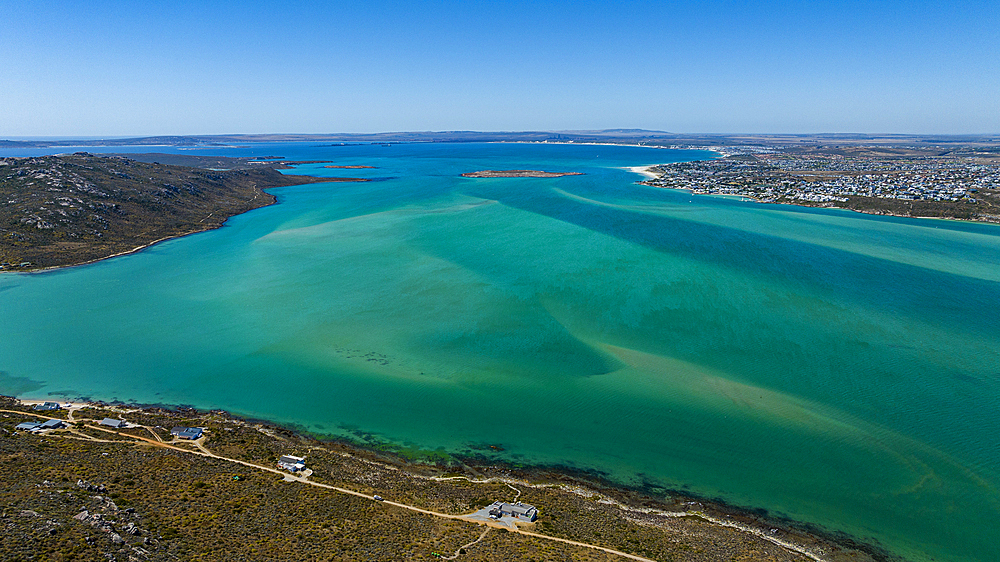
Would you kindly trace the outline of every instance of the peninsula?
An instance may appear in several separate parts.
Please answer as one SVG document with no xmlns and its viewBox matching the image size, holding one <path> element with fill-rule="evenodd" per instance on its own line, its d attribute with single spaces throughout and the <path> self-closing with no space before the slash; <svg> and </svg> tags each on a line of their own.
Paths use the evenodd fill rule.
<svg viewBox="0 0 1000 562">
<path fill-rule="evenodd" d="M 763 143 L 756 145 L 731 145 L 703 147 L 723 154 L 721 158 L 648 167 L 644 172 L 653 177 L 640 183 L 655 187 L 682 189 L 697 194 L 737 196 L 765 203 L 780 203 L 806 206 L 843 208 L 871 214 L 956 219 L 1000 223 L 1000 147 L 970 145 L 939 147 L 869 145 L 845 145 L 799 146 Z"/>
<path fill-rule="evenodd" d="M 319 182 L 366 181 L 358 178 L 325 178 L 281 174 L 275 168 L 283 164 L 249 166 L 246 159 L 192 157 L 197 165 L 224 166 L 231 169 L 222 170 L 163 164 L 166 155 L 98 156 L 86 152 L 66 155 L 19 158 L 12 157 L 0 158 L 0 197 L 5 203 L 0 209 L 0 268 L 5 271 L 24 271 L 81 264 L 135 251 L 161 240 L 220 227 L 229 217 L 276 202 L 264 189 Z M 183 162 L 185 157 L 170 155 L 172 161 Z"/>
<path fill-rule="evenodd" d="M 551 172 L 532 170 L 485 170 L 474 172 L 460 174 L 462 177 L 473 178 L 551 178 L 575 175 L 584 175 L 583 173 L 577 172 Z"/>
<path fill-rule="evenodd" d="M 879 551 L 849 541 L 826 538 L 804 529 L 695 499 L 679 497 L 667 502 L 627 490 L 593 487 L 556 472 L 522 473 L 488 461 L 450 466 L 411 462 L 384 452 L 316 439 L 278 427 L 241 419 L 223 412 L 89 403 L 27 402 L 0 396 L 0 450 L 7 464 L 0 477 L 0 523 L 5 527 L 0 549 L 1 558 L 157 560 L 218 559 L 219 545 L 226 544 L 226 559 L 322 558 L 326 560 L 354 560 L 362 552 L 370 559 L 506 560 L 510 559 L 612 561 L 688 560 L 693 561 L 764 559 L 779 562 L 867 562 L 884 559 Z M 479 517 L 477 513 L 498 504 L 537 511 L 537 517 Z"/>
</svg>

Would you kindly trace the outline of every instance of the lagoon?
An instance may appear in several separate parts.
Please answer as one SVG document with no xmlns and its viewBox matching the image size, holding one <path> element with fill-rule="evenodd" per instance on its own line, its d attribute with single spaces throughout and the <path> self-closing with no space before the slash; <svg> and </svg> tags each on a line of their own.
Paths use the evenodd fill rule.
<svg viewBox="0 0 1000 562">
<path fill-rule="evenodd" d="M 1000 226 L 863 215 L 846 211 L 767 205 L 642 186 L 625 167 L 711 157 L 708 153 L 629 147 L 521 144 L 421 144 L 334 146 L 315 143 L 277 143 L 197 151 L 225 156 L 264 155 L 376 167 L 349 171 L 377 181 L 302 185 L 273 190 L 280 203 L 232 218 L 224 228 L 162 243 L 134 255 L 48 273 L 0 275 L 0 392 L 29 398 L 76 397 L 221 408 L 335 437 L 371 439 L 426 456 L 481 452 L 484 443 L 501 445 L 497 460 L 599 471 L 617 482 L 658 490 L 677 489 L 779 514 L 871 541 L 912 560 L 1000 560 L 1000 549 L 983 527 L 1000 515 Z M 532 169 L 586 174 L 556 178 L 471 179 L 459 174 L 486 169 Z M 346 175 L 318 164 L 302 166 L 292 173 Z"/>
</svg>

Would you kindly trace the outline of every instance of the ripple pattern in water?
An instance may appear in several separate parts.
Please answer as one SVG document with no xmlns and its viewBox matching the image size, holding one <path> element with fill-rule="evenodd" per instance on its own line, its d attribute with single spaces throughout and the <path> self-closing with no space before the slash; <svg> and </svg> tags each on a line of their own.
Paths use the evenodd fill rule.
<svg viewBox="0 0 1000 562">
<path fill-rule="evenodd" d="M 62 395 L 216 407 L 340 436 L 360 430 L 399 445 L 461 453 L 478 443 L 502 443 L 504 460 L 600 470 L 620 482 L 680 489 L 768 510 L 868 539 L 915 560 L 1000 560 L 1000 550 L 983 525 L 1000 517 L 1000 354 L 1000 227 L 870 216 L 841 211 L 762 205 L 639 186 L 622 167 L 691 158 L 691 153 L 607 146 L 421 145 L 330 147 L 291 143 L 219 151 L 220 155 L 281 154 L 296 160 L 330 159 L 336 164 L 378 166 L 353 172 L 384 181 L 304 185 L 276 190 L 281 204 L 235 217 L 223 229 L 168 242 L 132 256 L 46 274 L 0 276 L 0 391 L 31 397 Z M 554 179 L 466 179 L 458 174 L 481 169 L 538 169 L 587 173 Z M 298 173 L 337 174 L 317 164 Z"/>
</svg>

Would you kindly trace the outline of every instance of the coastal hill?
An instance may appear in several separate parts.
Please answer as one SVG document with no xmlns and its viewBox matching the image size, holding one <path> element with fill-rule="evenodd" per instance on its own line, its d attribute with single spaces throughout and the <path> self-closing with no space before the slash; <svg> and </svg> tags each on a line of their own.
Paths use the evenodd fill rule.
<svg viewBox="0 0 1000 562">
<path fill-rule="evenodd" d="M 224 412 L 79 403 L 66 408 L 40 410 L 12 398 L 0 397 L 0 452 L 6 463 L 0 474 L 0 560 L 188 560 L 423 560 L 498 561 L 502 560 L 665 561 L 769 560 L 775 562 L 867 562 L 888 560 L 880 551 L 839 537 L 823 537 L 808 529 L 692 498 L 657 500 L 640 492 L 592 487 L 588 483 L 554 472 L 519 474 L 485 459 L 449 465 L 407 461 L 384 452 L 317 440 L 282 428 L 237 418 Z M 465 517 L 496 500 L 521 501 L 539 509 L 537 522 L 517 521 L 515 527 Z M 277 466 L 283 454 L 301 457 L 308 469 L 292 473 Z M 199 427 L 196 440 L 182 439 L 175 430 Z M 48 420 L 55 427 L 30 429 Z"/>
<path fill-rule="evenodd" d="M 250 166 L 244 162 L 230 170 L 221 171 L 140 161 L 122 156 L 95 156 L 86 152 L 68 155 L 20 158 L 0 158 L 0 197 L 4 203 L 0 208 L 0 262 L 4 270 L 28 271 L 34 269 L 80 264 L 131 251 L 160 240 L 219 227 L 230 217 L 274 202 L 275 198 L 262 190 L 274 187 L 338 180 L 281 174 L 270 165 Z"/>
</svg>

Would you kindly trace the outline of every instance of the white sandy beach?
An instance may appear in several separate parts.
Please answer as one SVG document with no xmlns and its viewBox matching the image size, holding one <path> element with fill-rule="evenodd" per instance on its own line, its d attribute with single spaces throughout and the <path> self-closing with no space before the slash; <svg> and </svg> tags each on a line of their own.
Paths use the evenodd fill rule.
<svg viewBox="0 0 1000 562">
<path fill-rule="evenodd" d="M 646 166 L 635 166 L 622 168 L 634 173 L 639 174 L 649 179 L 653 179 L 659 176 L 655 173 L 650 170 L 655 166 L 654 165 L 650 165 Z"/>
</svg>

